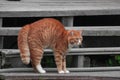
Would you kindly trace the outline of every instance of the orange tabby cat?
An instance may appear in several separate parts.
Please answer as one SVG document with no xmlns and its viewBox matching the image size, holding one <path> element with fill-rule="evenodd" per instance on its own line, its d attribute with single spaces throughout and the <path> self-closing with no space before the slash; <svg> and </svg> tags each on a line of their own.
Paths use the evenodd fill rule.
<svg viewBox="0 0 120 80">
<path fill-rule="evenodd" d="M 58 20 L 51 18 L 44 18 L 46 19 L 39 20 L 35 22 L 24 26 L 20 31 L 18 35 L 18 47 L 20 50 L 20 55 L 23 62 L 23 63 L 27 64 L 31 63 L 29 62 L 31 61 L 34 68 L 34 69 L 40 73 L 46 73 L 46 71 L 42 68 L 41 64 L 41 60 L 44 52 L 44 48 L 50 47 L 49 48 L 53 49 L 55 58 L 56 66 L 57 64 L 58 73 L 69 73 L 69 72 L 66 68 L 66 53 L 69 47 L 72 47 L 76 45 L 80 45 L 82 42 L 82 31 L 74 30 L 65 30 L 65 29 L 62 23 L 61 24 Z"/>
</svg>

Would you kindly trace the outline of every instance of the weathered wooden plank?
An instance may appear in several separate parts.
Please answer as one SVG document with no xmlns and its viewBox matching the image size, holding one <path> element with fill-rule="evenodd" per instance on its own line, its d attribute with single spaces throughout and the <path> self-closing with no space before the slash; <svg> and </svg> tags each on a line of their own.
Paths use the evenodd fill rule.
<svg viewBox="0 0 120 80">
<path fill-rule="evenodd" d="M 77 67 L 84 67 L 84 62 L 85 58 L 84 55 L 77 55 L 76 54 L 75 59 L 78 59 L 73 62 L 76 63 L 77 63 Z"/>
<path fill-rule="evenodd" d="M 0 49 L 4 48 L 3 47 L 3 37 L 0 37 Z M 2 26 L 3 20 L 4 19 L 0 18 L 0 29 Z"/>
<path fill-rule="evenodd" d="M 62 19 L 62 23 L 66 26 L 73 27 L 73 26 L 74 22 L 73 24 L 74 20 L 74 17 L 73 16 L 69 17 L 70 16 L 66 17 L 63 17 Z"/>
<path fill-rule="evenodd" d="M 55 0 L 21 0 L 19 1 L 26 2 L 115 2 L 120 0 L 83 0 L 85 1 L 81 0 L 73 0 L 75 1 L 71 0 L 59 0 L 61 1 Z M 10 0 L 0 0 L 6 2 L 10 2 Z M 13 1 L 12 0 L 12 2 L 13 2 Z"/>
<path fill-rule="evenodd" d="M 73 56 L 77 56 L 92 55 L 116 55 L 120 54 L 120 47 L 112 47 L 110 48 L 78 48 L 74 49 L 76 48 L 70 50 L 68 54 L 66 55 Z M 0 50 L 2 59 L 1 62 L 1 66 L 5 65 L 7 57 L 8 58 L 16 58 L 20 57 L 19 53 L 20 53 L 18 49 L 2 49 Z M 44 56 L 53 56 L 53 54 L 52 50 L 48 49 L 45 49 L 45 53 Z M 79 63 L 82 61 L 76 61 L 76 63 L 79 62 Z M 79 60 L 78 57 L 77 59 Z M 81 65 L 80 63 L 79 65 Z"/>
<path fill-rule="evenodd" d="M 9 78 L 9 80 L 12 79 L 12 80 L 17 79 L 21 79 L 19 80 L 25 79 L 29 80 L 30 79 L 63 79 L 78 80 L 87 80 L 85 79 L 90 80 L 97 80 L 95 79 L 100 80 L 119 80 L 120 78 L 119 73 L 120 75 L 120 68 L 118 67 L 104 67 L 100 68 L 70 68 L 68 69 L 72 72 L 69 74 L 56 74 L 57 72 L 58 71 L 54 68 L 46 68 L 46 70 L 51 70 L 47 72 L 49 73 L 43 74 L 35 73 L 34 74 L 33 69 L 26 68 L 22 69 L 24 68 L 20 69 L 19 68 L 17 69 L 4 69 L 0 70 L 1 74 L 0 72 L 0 76 L 2 79 L 6 79 L 5 80 Z"/>
<path fill-rule="evenodd" d="M 120 13 L 120 7 L 119 2 L 117 3 L 112 2 L 108 3 L 103 2 L 101 3 L 97 2 L 93 3 L 95 2 L 88 3 L 84 2 L 80 3 L 82 2 L 55 2 L 48 3 L 44 2 L 38 3 L 27 3 L 17 2 L 14 2 L 10 3 L 1 3 L 0 6 L 0 17 L 41 17 L 45 16 L 43 17 L 54 16 L 72 16 L 89 15 L 119 15 Z M 14 7 L 15 6 L 17 7 Z"/>
<path fill-rule="evenodd" d="M 86 73 L 80 74 L 80 73 L 66 74 L 59 74 L 53 73 L 45 74 L 41 74 L 27 73 L 12 73 L 10 74 L 6 73 L 2 73 L 0 77 L 1 77 L 2 80 L 119 80 L 120 78 L 118 77 L 112 77 L 100 76 L 88 75 L 91 73 L 87 73 L 85 74 Z M 110 74 L 115 74 L 113 73 L 117 74 L 115 72 L 111 72 L 108 74 L 112 73 Z M 99 75 L 101 74 L 103 73 L 99 73 Z M 93 73 L 96 74 L 98 73 Z"/>
<path fill-rule="evenodd" d="M 99 48 L 73 48 L 68 51 L 68 52 L 72 53 L 76 53 L 74 52 L 78 53 L 82 53 L 85 52 L 83 53 L 87 52 L 85 53 L 89 52 L 93 53 L 91 52 L 120 52 L 120 47 L 101 47 Z M 19 53 L 19 50 L 17 49 L 0 49 L 0 51 L 5 52 L 7 54 L 12 53 L 10 54 L 14 53 L 12 54 L 16 53 Z M 51 53 L 53 51 L 50 49 L 45 49 L 44 51 L 48 53 Z"/>
<path fill-rule="evenodd" d="M 109 9 L 107 8 L 99 9 L 101 8 L 96 9 L 92 8 L 93 9 L 86 9 L 88 8 L 82 9 L 78 7 L 76 9 L 74 6 L 71 8 L 66 7 L 58 8 L 59 7 L 55 8 L 50 6 L 46 8 L 44 7 L 46 6 L 40 8 L 43 8 L 41 9 L 40 10 L 36 8 L 34 9 L 23 7 L 16 8 L 15 10 L 16 10 L 18 11 L 11 10 L 10 12 L 10 9 L 14 9 L 14 8 L 15 7 L 10 7 L 10 8 L 8 11 L 0 11 L 0 17 L 41 17 L 45 16 L 43 17 L 59 16 L 76 16 L 91 15 L 119 15 L 120 13 L 120 8 L 113 8 Z M 5 7 L 4 10 L 6 10 L 8 7 Z M 23 9 L 23 11 L 19 11 L 21 10 Z M 32 10 L 29 10 L 30 9 Z"/>
<path fill-rule="evenodd" d="M 73 53 L 69 52 L 71 53 L 67 54 L 67 56 L 79 56 L 92 55 L 120 55 L 120 52 L 95 52 L 97 53 L 93 52 L 87 53 L 89 52 L 81 53 Z M 16 52 L 12 53 L 8 53 L 4 54 L 6 53 L 1 54 L 5 56 L 2 57 L 2 60 L 4 60 L 9 57 L 13 58 L 18 57 L 20 57 L 19 53 L 14 53 Z M 53 56 L 53 53 L 51 52 L 52 53 L 48 52 L 49 53 L 45 52 L 44 56 Z M 79 63 L 81 66 L 80 60 Z M 6 63 L 4 62 L 6 61 L 2 62 L 2 63 Z M 78 62 L 77 60 L 76 62 Z M 80 58 L 81 58 L 81 57 L 80 56 Z M 78 58 L 77 57 L 77 59 L 78 59 Z"/>
<path fill-rule="evenodd" d="M 113 47 L 105 48 L 107 47 L 104 47 L 100 48 L 74 48 L 68 51 L 70 53 L 66 55 L 107 55 L 112 54 L 110 55 L 120 54 L 120 47 Z M 18 49 L 1 49 L 0 51 L 4 54 L 7 56 L 5 57 L 13 55 L 16 56 L 14 55 L 19 55 L 19 53 L 20 53 Z M 51 55 L 52 52 L 53 54 L 53 51 L 49 49 L 45 49 L 44 52 L 45 50 L 45 55 Z"/>
<path fill-rule="evenodd" d="M 69 68 L 67 69 L 71 71 L 71 73 L 74 72 L 98 72 L 111 71 L 119 71 L 120 73 L 120 67 L 119 66 L 117 67 L 87 67 L 81 68 L 83 67 L 79 68 Z M 24 73 L 30 72 L 34 72 L 33 68 L 9 68 L 5 69 L 0 69 L 0 73 L 7 73 L 20 72 L 26 72 Z M 48 73 L 51 72 L 57 72 L 57 68 L 44 68 Z M 119 77 L 120 77 L 120 76 L 119 75 Z"/>
<path fill-rule="evenodd" d="M 111 0 L 83 0 L 85 1 L 81 0 L 73 0 L 75 1 L 71 0 L 59 0 L 61 1 L 55 0 L 37 0 L 39 1 L 39 4 L 43 4 L 41 3 L 45 4 L 49 4 L 47 5 L 51 4 L 55 5 L 61 4 L 62 5 L 64 4 L 69 4 L 69 5 L 74 4 L 75 5 L 76 4 L 77 6 L 79 2 L 80 4 L 78 5 L 84 4 L 93 4 L 94 6 L 95 2 L 97 4 L 113 4 L 113 5 L 119 2 L 119 0 L 113 0 L 115 1 Z M 15 1 L 9 1 L 5 0 L 7 1 L 0 1 L 0 4 L 9 4 L 7 5 L 12 4 L 17 4 L 21 5 L 26 4 L 38 4 L 38 2 L 37 2 L 34 0 L 30 1 L 30 0 L 26 2 L 25 0 L 24 1 L 22 0 L 20 2 L 18 1 L 17 3 L 17 0 Z M 62 4 L 60 3 L 64 3 Z M 57 4 L 55 4 L 55 3 L 56 3 Z M 40 6 L 41 6 L 42 5 L 40 5 Z M 66 5 L 66 6 L 67 6 L 67 5 Z"/>
<path fill-rule="evenodd" d="M 24 6 L 26 5 L 27 6 L 25 7 L 30 6 L 33 8 L 31 5 L 35 6 L 37 9 L 38 5 L 41 6 L 60 6 L 60 3 L 63 7 L 63 5 L 66 6 L 71 6 L 69 5 L 73 6 L 77 6 L 78 7 L 87 5 L 91 7 L 95 5 L 97 5 L 103 7 L 102 5 L 103 5 L 106 7 L 107 6 L 111 6 L 111 7 L 115 6 L 113 7 L 119 6 L 118 3 L 119 5 L 119 1 L 115 0 L 117 1 L 113 0 L 115 1 L 112 1 L 108 0 L 110 1 L 106 0 L 101 0 L 97 1 L 99 0 L 93 0 L 87 1 L 83 0 L 85 1 L 81 0 L 77 1 L 79 0 L 76 0 L 72 1 L 74 0 L 70 1 L 66 0 L 59 0 L 61 1 L 55 0 L 48 1 L 44 0 L 39 0 L 39 4 L 38 2 L 27 2 L 21 1 L 23 2 L 9 1 L 4 1 L 6 2 L 0 1 L 0 4 L 2 4 L 2 6 L 11 6 L 16 4 Z M 106 4 L 107 4 L 109 5 L 104 5 Z M 31 0 L 33 1 L 35 0 Z M 36 3 L 36 7 L 35 5 Z"/>
<path fill-rule="evenodd" d="M 20 1 L 27 2 L 75 2 L 73 1 L 78 2 L 108 2 L 119 1 L 117 0 L 73 0 L 75 1 L 71 0 L 59 0 L 61 1 L 55 0 L 22 0 Z"/>
<path fill-rule="evenodd" d="M 7 27 L 9 28 L 0 28 L 0 35 L 3 36 L 1 35 L 5 36 L 9 35 L 7 36 L 13 36 L 11 35 L 16 36 L 17 36 L 19 31 L 21 28 L 13 28 Z"/>
<path fill-rule="evenodd" d="M 88 26 L 90 27 L 77 26 L 79 27 L 64 27 L 67 29 L 79 30 L 83 30 L 83 36 L 120 36 L 120 26 L 103 26 L 105 27 L 99 26 L 94 27 Z M 0 36 L 17 36 L 18 35 L 18 31 L 22 28 L 0 28 Z"/>
</svg>

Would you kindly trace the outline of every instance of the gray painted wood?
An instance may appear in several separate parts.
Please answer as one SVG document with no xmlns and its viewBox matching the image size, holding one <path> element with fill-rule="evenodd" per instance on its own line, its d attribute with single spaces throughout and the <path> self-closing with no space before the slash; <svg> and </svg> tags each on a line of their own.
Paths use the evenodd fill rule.
<svg viewBox="0 0 120 80">
<path fill-rule="evenodd" d="M 71 0 L 59 0 L 61 1 L 55 0 L 22 0 L 20 1 L 27 2 L 110 2 L 119 1 L 117 0 L 73 0 L 75 1 Z"/>
<path fill-rule="evenodd" d="M 0 2 L 0 17 L 41 17 L 45 16 L 43 17 L 60 16 L 75 16 L 92 15 L 119 15 L 120 13 L 120 1 L 111 1 L 111 2 L 107 0 L 108 1 L 99 2 L 101 1 L 97 1 L 89 2 L 91 1 L 86 2 L 82 1 L 84 2 L 77 1 L 69 2 L 71 1 L 55 2 L 43 2 L 37 3 L 21 2 L 23 1 L 19 2 Z M 15 6 L 17 7 L 14 7 Z"/>
<path fill-rule="evenodd" d="M 74 48 L 68 51 L 70 52 L 66 55 L 107 55 L 105 54 L 109 55 L 113 55 L 120 54 L 119 51 L 120 53 L 120 47 L 109 47 L 105 48 L 107 47 L 104 47 L 100 48 Z M 10 56 L 15 56 L 20 54 L 18 53 L 20 53 L 18 49 L 0 49 L 0 53 L 1 52 L 7 56 L 5 57 Z M 45 54 L 43 55 L 50 55 L 54 52 L 50 49 L 46 49 L 44 50 Z"/>
<path fill-rule="evenodd" d="M 111 71 L 120 71 L 120 67 L 85 67 L 83 68 L 68 68 L 68 70 L 70 70 L 72 72 L 98 72 Z M 33 68 L 8 68 L 6 69 L 0 69 L 0 73 L 7 73 L 20 72 L 34 72 Z M 46 71 L 51 72 L 57 72 L 57 68 L 44 68 Z M 111 76 L 112 76 L 112 75 L 111 74 Z M 120 76 L 119 75 L 119 77 L 120 77 Z"/>
<path fill-rule="evenodd" d="M 89 73 L 85 72 L 87 73 L 79 73 L 65 74 L 60 74 L 52 73 L 46 74 L 42 74 L 28 73 L 10 73 L 12 74 L 6 73 L 2 73 L 0 77 L 2 80 L 120 80 L 120 78 L 118 77 L 110 77 L 110 75 L 114 74 L 118 74 L 117 75 L 120 73 L 116 72 L 110 72 L 110 74 L 109 72 L 105 73 L 106 72 L 98 73 L 98 75 L 102 75 L 102 73 L 105 74 L 104 76 L 96 76 L 97 73 L 95 72 L 94 71 L 93 75 Z M 109 74 L 106 76 L 107 73 L 109 73 Z"/>
<path fill-rule="evenodd" d="M 0 36 L 0 49 L 4 48 L 3 47 L 3 38 L 4 37 Z M 0 56 L 0 69 L 3 63 L 2 60 L 3 62 L 2 57 L 3 56 Z M 2 26 L 3 19 L 1 18 L 0 18 L 0 29 Z M 1 55 L 1 52 L 0 54 Z"/>
<path fill-rule="evenodd" d="M 77 59 L 78 57 L 77 63 L 77 67 L 84 67 L 84 61 L 85 57 L 83 56 L 76 56 Z"/>
<path fill-rule="evenodd" d="M 66 26 L 73 27 L 74 17 L 70 16 L 66 16 L 68 17 L 63 17 L 62 19 L 62 23 Z"/>
<path fill-rule="evenodd" d="M 75 52 L 75 50 L 73 54 L 73 51 L 70 51 L 72 52 L 68 52 L 70 53 L 66 55 L 71 56 L 75 56 L 88 55 L 116 55 L 120 54 L 120 52 L 119 51 L 111 52 L 107 51 L 109 52 Z M 1 54 L 6 56 L 4 57 L 12 57 L 10 58 L 15 57 L 21 57 L 19 55 L 19 51 L 17 50 L 18 51 L 10 50 L 9 49 L 10 52 L 1 51 L 4 52 Z M 43 55 L 48 56 L 52 56 L 53 54 L 53 52 L 51 51 L 45 51 L 45 54 Z"/>
<path fill-rule="evenodd" d="M 95 79 L 100 80 L 119 80 L 120 78 L 119 73 L 120 75 L 120 68 L 118 67 L 102 67 L 98 68 L 70 68 L 68 69 L 72 72 L 68 74 L 56 74 L 57 72 L 58 71 L 54 68 L 44 68 L 48 71 L 47 72 L 46 74 L 34 73 L 33 69 L 29 68 L 18 68 L 8 69 L 4 69 L 0 70 L 1 74 L 0 72 L 0 79 L 11 80 L 21 79 L 19 80 L 25 79 L 29 80 L 33 79 L 31 80 L 36 79 L 57 79 L 55 78 L 59 79 L 63 79 L 78 80 L 80 79 L 85 80 L 97 80 Z"/>
<path fill-rule="evenodd" d="M 64 27 L 67 29 L 79 30 L 83 30 L 83 36 L 120 36 L 120 26 L 107 26 L 101 27 L 103 26 L 97 26 L 93 27 L 89 26 L 89 27 L 78 26 L 76 27 Z M 0 36 L 17 36 L 18 35 L 18 31 L 22 28 L 11 28 L 7 27 L 9 28 L 0 28 Z"/>
<path fill-rule="evenodd" d="M 78 48 L 74 49 L 76 48 L 70 50 L 68 54 L 66 55 L 71 56 L 77 56 L 92 55 L 116 55 L 120 54 L 120 47 L 112 47 L 108 48 L 104 47 L 106 48 Z M 1 65 L 2 66 L 4 66 L 7 62 L 6 63 L 7 59 L 8 58 L 13 58 L 11 59 L 15 58 L 19 58 L 20 57 L 19 54 L 19 50 L 17 49 L 2 49 L 0 50 L 2 58 Z M 80 58 L 78 57 L 74 58 L 76 59 L 75 62 L 76 60 L 75 65 L 75 66 L 79 67 L 83 67 L 84 66 L 83 63 L 84 65 L 83 61 L 84 63 L 84 57 L 81 61 L 81 56 Z M 52 50 L 48 49 L 45 49 L 45 53 L 44 56 L 53 56 L 53 54 Z M 83 62 L 81 62 L 82 60 Z M 20 59 L 19 60 L 20 62 Z M 74 66 L 74 63 L 73 64 Z M 79 64 L 76 64 L 77 63 Z"/>
<path fill-rule="evenodd" d="M 3 47 L 3 37 L 0 37 L 0 49 L 4 48 Z M 2 28 L 2 24 L 3 20 L 4 19 L 0 18 L 0 28 Z"/>
</svg>

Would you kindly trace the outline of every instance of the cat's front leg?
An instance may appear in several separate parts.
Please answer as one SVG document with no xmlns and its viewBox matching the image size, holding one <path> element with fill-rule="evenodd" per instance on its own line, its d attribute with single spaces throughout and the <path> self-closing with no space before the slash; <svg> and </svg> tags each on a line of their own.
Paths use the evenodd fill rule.
<svg viewBox="0 0 120 80">
<path fill-rule="evenodd" d="M 58 73 L 61 73 L 59 74 L 64 73 L 64 71 L 62 67 L 62 53 L 59 52 L 61 51 L 55 51 L 54 54 L 56 64 L 58 71 Z"/>
<path fill-rule="evenodd" d="M 66 55 L 63 55 L 63 59 L 62 62 L 64 73 L 70 73 L 70 71 L 66 69 Z"/>
</svg>

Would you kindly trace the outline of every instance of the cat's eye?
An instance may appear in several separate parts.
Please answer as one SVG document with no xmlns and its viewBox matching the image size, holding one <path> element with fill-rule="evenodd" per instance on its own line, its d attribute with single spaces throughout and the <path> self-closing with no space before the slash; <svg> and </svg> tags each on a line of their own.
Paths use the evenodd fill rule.
<svg viewBox="0 0 120 80">
<path fill-rule="evenodd" d="M 80 40 L 83 40 L 83 38 L 80 38 Z"/>
<path fill-rule="evenodd" d="M 76 40 L 79 40 L 81 38 L 76 38 Z"/>
</svg>

